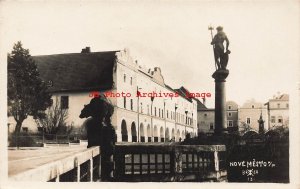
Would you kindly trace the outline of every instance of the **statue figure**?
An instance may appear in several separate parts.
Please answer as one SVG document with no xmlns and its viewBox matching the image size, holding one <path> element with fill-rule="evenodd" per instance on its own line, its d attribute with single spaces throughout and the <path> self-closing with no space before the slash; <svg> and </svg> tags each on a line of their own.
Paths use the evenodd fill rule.
<svg viewBox="0 0 300 189">
<path fill-rule="evenodd" d="M 217 70 L 222 69 L 226 69 L 227 63 L 228 65 L 229 54 L 231 53 L 229 49 L 228 50 L 229 45 L 229 41 L 226 35 L 223 31 L 223 27 L 219 26 L 215 29 L 217 29 L 217 33 L 213 38 L 211 44 L 212 45 L 214 45 L 214 53 L 215 61 L 217 68 Z M 225 49 L 223 44 L 225 40 L 226 42 L 226 49 Z M 211 27 L 208 28 L 212 31 L 213 28 Z M 224 49 L 225 51 L 224 53 Z"/>
<path fill-rule="evenodd" d="M 86 123 L 88 139 L 88 147 L 95 146 L 100 146 L 103 141 L 102 132 L 103 134 L 103 127 L 105 126 L 114 128 L 111 124 L 111 117 L 113 113 L 114 109 L 110 102 L 102 96 L 98 96 L 100 97 L 95 97 L 91 100 L 89 104 L 85 105 L 83 109 L 81 111 L 80 118 L 86 118 L 90 117 L 92 118 L 88 119 Z"/>
</svg>

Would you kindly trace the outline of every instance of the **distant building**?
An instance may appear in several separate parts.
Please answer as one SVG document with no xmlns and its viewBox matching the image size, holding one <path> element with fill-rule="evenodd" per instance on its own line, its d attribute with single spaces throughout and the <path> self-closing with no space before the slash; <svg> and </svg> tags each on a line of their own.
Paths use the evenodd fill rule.
<svg viewBox="0 0 300 189">
<path fill-rule="evenodd" d="M 237 132 L 238 130 L 238 108 L 239 108 L 237 103 L 233 101 L 227 101 L 226 104 L 227 121 L 227 127 L 228 133 Z"/>
<path fill-rule="evenodd" d="M 141 67 L 129 54 L 129 50 L 100 52 L 91 52 L 89 48 L 84 48 L 81 53 L 60 54 L 37 56 L 31 57 L 35 60 L 42 79 L 49 85 L 49 91 L 52 95 L 53 100 L 59 100 L 62 108 L 68 110 L 68 114 L 67 123 L 77 128 L 83 127 L 85 119 L 80 119 L 79 116 L 84 105 L 89 103 L 91 99 L 91 92 L 98 91 L 109 95 L 108 98 L 115 107 L 114 113 L 112 117 L 112 124 L 115 128 L 117 135 L 117 141 L 140 142 L 163 142 L 173 139 L 177 141 L 184 139 L 188 132 L 194 137 L 197 133 L 197 101 L 193 98 L 187 98 L 181 91 L 186 88 L 174 89 L 165 84 L 160 68 L 156 67 L 152 70 Z M 23 122 L 23 130 L 37 131 L 37 127 L 31 116 Z M 9 129 L 14 131 L 15 123 L 12 117 L 9 117 Z M 177 96 L 164 96 L 164 93 L 173 94 L 177 93 Z M 138 92 L 142 94 L 147 93 L 146 96 L 137 96 Z M 120 96 L 121 93 L 125 93 L 125 96 Z M 149 92 L 154 97 L 148 96 Z"/>
<path fill-rule="evenodd" d="M 197 121 L 198 133 L 206 133 L 210 134 L 214 133 L 214 129 L 215 125 L 214 126 L 215 120 L 215 109 L 207 108 L 205 105 L 205 99 L 203 99 L 203 103 L 201 103 L 197 98 Z"/>
<path fill-rule="evenodd" d="M 266 122 L 264 123 L 268 123 L 268 117 L 267 108 L 263 103 L 257 102 L 253 99 L 248 101 L 241 106 L 238 111 L 238 116 L 239 132 L 242 133 L 246 132 L 250 130 L 256 131 L 258 134 L 259 130 L 259 125 L 258 121 L 260 118 L 261 113 L 262 115 L 262 119 Z M 265 124 L 264 126 L 265 128 L 263 129 L 267 130 L 268 128 L 268 124 Z"/>
<path fill-rule="evenodd" d="M 279 126 L 288 127 L 289 125 L 289 95 L 287 94 L 277 94 L 279 95 L 275 96 L 266 103 L 265 104 L 267 107 L 268 111 L 268 115 L 269 123 L 268 121 L 269 129 L 271 129 Z"/>
<path fill-rule="evenodd" d="M 198 124 L 197 122 L 198 128 L 198 133 L 212 133 L 214 132 L 215 122 L 215 109 L 211 108 L 208 108 L 199 101 L 198 104 Z M 226 103 L 227 123 L 227 129 L 229 133 L 236 132 L 238 131 L 238 104 L 233 101 L 227 101 Z"/>
</svg>

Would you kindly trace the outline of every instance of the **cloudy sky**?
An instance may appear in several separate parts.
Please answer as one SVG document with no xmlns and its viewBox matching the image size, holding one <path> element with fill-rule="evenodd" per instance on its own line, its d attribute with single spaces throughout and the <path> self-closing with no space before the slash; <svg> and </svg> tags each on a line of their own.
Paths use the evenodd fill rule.
<svg viewBox="0 0 300 189">
<path fill-rule="evenodd" d="M 214 81 L 211 76 L 214 71 L 214 63 L 210 32 L 207 26 L 211 24 L 215 26 L 222 25 L 230 41 L 230 58 L 228 66 L 230 73 L 226 84 L 227 100 L 235 100 L 240 106 L 247 100 L 253 98 L 261 102 L 265 102 L 278 92 L 289 93 L 297 87 L 299 68 L 300 32 L 300 1 L 292 1 L 155 1 L 121 1 L 105 1 L 91 2 L 75 1 L 71 3 L 66 1 L 14 2 L 0 1 L 0 51 L 6 53 L 11 51 L 14 43 L 20 40 L 32 55 L 67 53 L 80 52 L 83 47 L 90 46 L 92 51 L 105 51 L 129 48 L 131 54 L 140 64 L 150 68 L 155 66 L 161 67 L 166 83 L 174 88 L 185 86 L 192 92 L 209 92 L 214 94 Z M 214 107 L 214 96 L 206 100 L 210 107 Z"/>
</svg>

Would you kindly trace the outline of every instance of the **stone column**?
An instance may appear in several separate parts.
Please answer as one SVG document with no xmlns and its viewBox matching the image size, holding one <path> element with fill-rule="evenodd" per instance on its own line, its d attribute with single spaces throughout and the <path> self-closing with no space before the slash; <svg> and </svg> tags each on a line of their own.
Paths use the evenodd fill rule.
<svg viewBox="0 0 300 189">
<path fill-rule="evenodd" d="M 222 135 L 223 133 L 227 133 L 227 124 L 226 105 L 226 99 L 225 84 L 226 80 L 225 80 L 229 74 L 229 70 L 225 69 L 220 69 L 216 71 L 215 71 L 212 76 L 215 80 L 215 127 L 214 131 L 216 135 Z"/>
</svg>

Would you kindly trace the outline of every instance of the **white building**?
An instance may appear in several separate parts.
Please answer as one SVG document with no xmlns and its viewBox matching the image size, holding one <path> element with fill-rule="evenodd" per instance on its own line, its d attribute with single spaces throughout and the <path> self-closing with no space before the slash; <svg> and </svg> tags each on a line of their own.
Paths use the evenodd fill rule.
<svg viewBox="0 0 300 189">
<path fill-rule="evenodd" d="M 287 94 L 277 94 L 279 95 L 275 96 L 266 103 L 268 110 L 269 125 L 269 129 L 275 128 L 279 126 L 288 127 L 289 125 L 289 95 Z"/>
<path fill-rule="evenodd" d="M 68 109 L 68 124 L 72 125 L 78 128 L 82 126 L 85 119 L 80 119 L 79 115 L 84 105 L 89 103 L 91 99 L 91 92 L 98 91 L 105 93 L 115 108 L 112 118 L 112 125 L 115 127 L 117 135 L 117 141 L 158 142 L 168 141 L 172 139 L 178 141 L 185 138 L 186 133 L 197 134 L 197 103 L 195 99 L 186 97 L 182 91 L 185 88 L 173 89 L 165 84 L 160 68 L 157 67 L 152 70 L 143 68 L 136 63 L 131 57 L 128 50 L 103 52 L 90 52 L 90 48 L 86 48 L 80 53 L 65 54 L 38 56 L 33 56 L 43 80 L 49 84 L 49 90 L 53 95 L 53 99 L 59 99 L 63 107 Z M 31 117 L 24 121 L 23 126 L 31 131 L 36 131 L 37 127 Z M 14 129 L 15 124 L 12 118 L 9 118 L 10 130 Z M 138 91 L 141 96 L 136 96 Z"/>
</svg>

